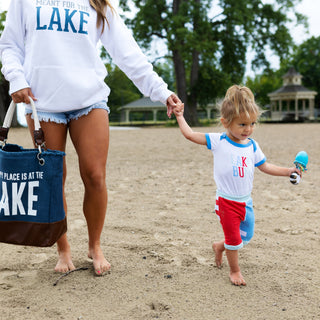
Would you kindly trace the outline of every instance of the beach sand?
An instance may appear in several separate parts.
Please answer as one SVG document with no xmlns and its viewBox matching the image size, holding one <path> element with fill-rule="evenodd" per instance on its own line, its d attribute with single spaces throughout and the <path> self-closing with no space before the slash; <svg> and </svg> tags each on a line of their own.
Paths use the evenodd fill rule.
<svg viewBox="0 0 320 320">
<path fill-rule="evenodd" d="M 212 154 L 206 147 L 193 144 L 182 137 L 178 128 L 144 128 L 137 130 L 111 130 L 110 135 L 110 145 L 107 169 L 107 182 L 109 193 L 109 203 L 102 239 L 102 246 L 106 256 L 112 265 L 111 272 L 102 277 L 94 276 L 91 262 L 87 257 L 87 231 L 82 209 L 83 188 L 79 175 L 76 155 L 69 138 L 67 149 L 68 174 L 66 188 L 68 207 L 69 236 L 75 267 L 88 269 L 73 272 L 62 278 L 53 271 L 56 261 L 56 246 L 45 248 L 28 247 L 0 244 L 1 255 L 0 264 L 0 319 L 20 320 L 67 319 L 95 320 L 100 319 L 186 319 L 213 320 L 246 319 L 320 319 L 320 191 L 320 124 L 259 124 L 253 136 L 258 142 L 270 162 L 284 166 L 291 166 L 297 152 L 304 150 L 308 152 L 309 160 L 308 170 L 299 185 L 292 185 L 287 177 L 275 177 L 263 174 L 256 168 L 253 195 L 253 200 L 256 219 L 255 234 L 249 245 L 239 251 L 240 266 L 247 283 L 246 287 L 231 286 L 228 275 L 229 270 L 225 256 L 222 270 L 215 267 L 211 244 L 223 238 L 221 226 L 214 212 L 215 192 L 212 169 Z M 26 128 L 10 129 L 8 142 L 21 144 L 26 147 L 31 146 L 31 139 Z M 194 129 L 204 132 L 222 131 L 221 127 L 215 127 Z"/>
</svg>

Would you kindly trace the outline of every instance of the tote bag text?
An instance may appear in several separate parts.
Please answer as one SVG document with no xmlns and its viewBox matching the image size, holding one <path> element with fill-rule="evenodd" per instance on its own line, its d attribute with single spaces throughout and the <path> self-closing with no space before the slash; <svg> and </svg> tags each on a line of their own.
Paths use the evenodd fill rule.
<svg viewBox="0 0 320 320">
<path fill-rule="evenodd" d="M 4 216 L 14 216 L 19 215 L 37 216 L 37 210 L 34 208 L 37 207 L 33 204 L 38 201 L 37 191 L 39 187 L 40 181 L 43 177 L 43 171 L 37 171 L 25 173 L 9 173 L 0 171 L 0 179 L 1 183 L 0 186 L 1 190 L 0 209 L 0 214 L 4 214 Z"/>
</svg>

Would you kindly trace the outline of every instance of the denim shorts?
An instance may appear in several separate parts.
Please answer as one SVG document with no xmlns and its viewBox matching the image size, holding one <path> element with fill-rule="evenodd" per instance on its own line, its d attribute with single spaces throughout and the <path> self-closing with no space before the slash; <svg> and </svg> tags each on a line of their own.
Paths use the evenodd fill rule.
<svg viewBox="0 0 320 320">
<path fill-rule="evenodd" d="M 81 117 L 88 114 L 94 109 L 103 109 L 110 113 L 110 109 L 107 105 L 106 101 L 102 101 L 88 107 L 76 110 L 69 111 L 65 112 L 56 112 L 58 113 L 50 112 L 42 112 L 38 111 L 37 113 L 39 120 L 39 121 L 60 123 L 63 124 L 68 124 L 70 121 L 79 119 Z M 25 115 L 30 114 L 32 114 L 32 109 L 28 106 L 30 105 L 26 105 L 25 110 Z"/>
</svg>

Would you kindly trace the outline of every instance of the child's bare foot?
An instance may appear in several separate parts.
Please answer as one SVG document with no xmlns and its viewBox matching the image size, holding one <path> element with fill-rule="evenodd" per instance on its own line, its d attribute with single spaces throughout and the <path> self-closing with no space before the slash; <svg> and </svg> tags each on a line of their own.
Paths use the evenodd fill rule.
<svg viewBox="0 0 320 320">
<path fill-rule="evenodd" d="M 240 271 L 236 272 L 230 272 L 229 278 L 230 276 L 230 281 L 231 281 L 233 285 L 240 286 L 244 285 L 245 287 L 246 283 Z"/>
<path fill-rule="evenodd" d="M 221 242 L 217 242 L 212 244 L 212 247 L 215 254 L 215 262 L 217 267 L 220 268 L 222 267 L 223 253 L 224 249 L 225 251 L 223 241 L 221 246 Z"/>
<path fill-rule="evenodd" d="M 75 269 L 75 267 L 72 262 L 70 250 L 66 250 L 68 251 L 59 251 L 59 257 L 58 261 L 54 270 L 57 272 L 59 272 L 64 273 Z"/>
<path fill-rule="evenodd" d="M 101 276 L 112 268 L 110 264 L 105 258 L 100 247 L 90 249 L 89 247 L 88 257 L 93 260 L 93 264 L 94 270 L 96 275 Z"/>
</svg>

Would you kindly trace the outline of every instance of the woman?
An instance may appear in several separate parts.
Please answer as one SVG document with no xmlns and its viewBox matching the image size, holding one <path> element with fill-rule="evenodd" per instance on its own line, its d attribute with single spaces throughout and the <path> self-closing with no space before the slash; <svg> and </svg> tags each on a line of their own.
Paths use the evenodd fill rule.
<svg viewBox="0 0 320 320">
<path fill-rule="evenodd" d="M 153 70 L 152 66 L 138 46 L 109 0 L 74 0 L 70 1 L 54 0 L 11 0 L 4 31 L 0 40 L 0 53 L 3 66 L 2 72 L 10 84 L 10 93 L 14 102 L 26 104 L 26 115 L 29 128 L 33 132 L 33 123 L 29 101 L 29 95 L 35 102 L 41 126 L 44 132 L 47 148 L 65 151 L 68 130 L 78 156 L 81 177 L 85 188 L 83 210 L 87 222 L 89 239 L 88 257 L 92 258 L 95 274 L 100 275 L 109 270 L 111 266 L 104 256 L 99 243 L 104 223 L 107 205 L 106 168 L 109 141 L 108 108 L 107 103 L 110 90 L 103 81 L 107 73 L 96 48 L 98 41 L 102 43 L 114 61 L 134 83 L 141 92 L 155 101 L 160 101 L 167 105 L 169 118 L 179 99 Z M 66 233 L 57 242 L 58 260 L 55 270 L 60 273 L 75 269 Z M 64 184 L 66 177 L 66 164 L 64 163 Z M 67 206 L 64 197 L 65 211 Z"/>
</svg>

